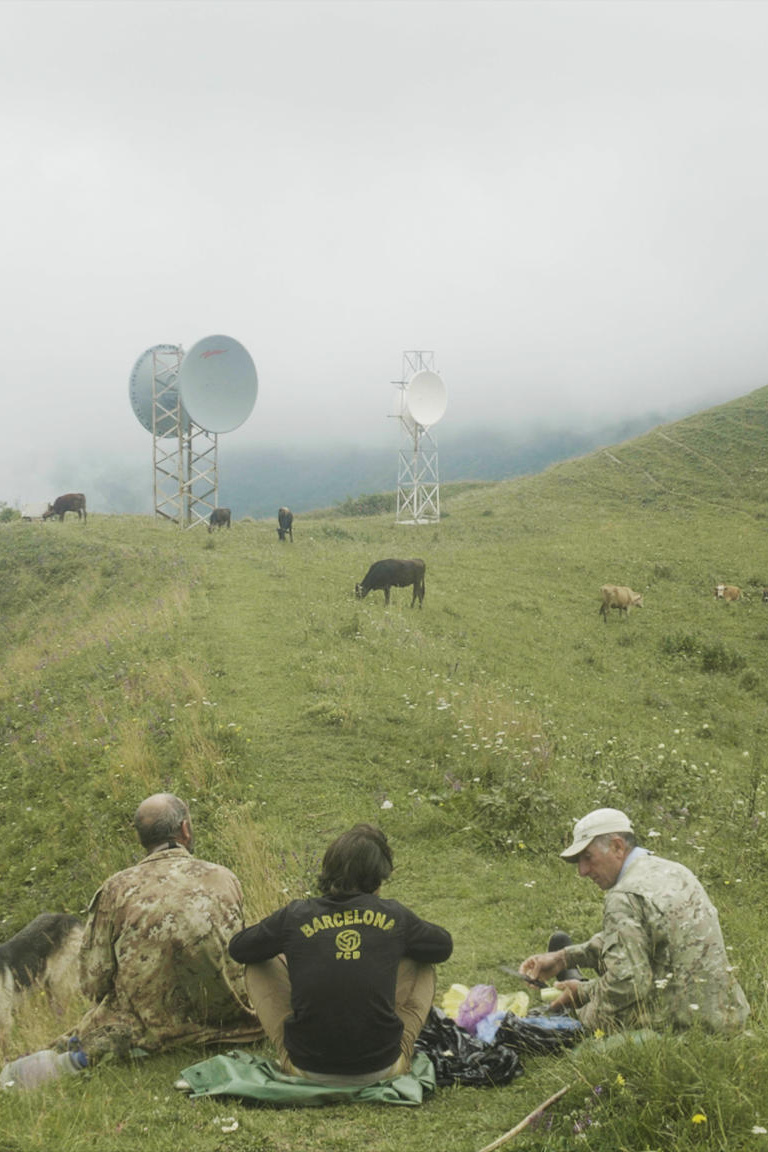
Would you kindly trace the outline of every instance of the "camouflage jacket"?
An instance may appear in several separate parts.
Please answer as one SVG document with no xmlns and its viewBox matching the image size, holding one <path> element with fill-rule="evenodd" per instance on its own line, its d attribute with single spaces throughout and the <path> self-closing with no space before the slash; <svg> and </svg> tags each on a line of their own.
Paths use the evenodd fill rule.
<svg viewBox="0 0 768 1152">
<path fill-rule="evenodd" d="M 248 1004 L 242 969 L 228 956 L 228 943 L 233 934 L 243 928 L 242 893 L 238 879 L 227 868 L 192 857 L 182 845 L 155 849 L 135 865 L 110 877 L 91 901 L 80 957 L 80 973 L 84 994 L 96 1002 L 80 1023 L 77 1033 L 84 1048 L 94 1056 L 113 1049 L 125 1054 L 132 1046 L 151 1050 L 184 1043 L 244 1041 L 260 1038 L 263 1034 L 256 1017 Z"/>
<path fill-rule="evenodd" d="M 566 948 L 567 964 L 594 968 L 600 975 L 586 984 L 588 1002 L 576 1012 L 587 1029 L 611 1029 L 618 1026 L 686 1028 L 697 1019 L 712 1030 L 729 1031 L 742 1027 L 750 1011 L 747 1001 L 731 970 L 716 911 L 697 878 L 681 864 L 644 854 L 631 863 L 614 886 L 606 892 L 602 931 L 586 943 Z"/>
</svg>

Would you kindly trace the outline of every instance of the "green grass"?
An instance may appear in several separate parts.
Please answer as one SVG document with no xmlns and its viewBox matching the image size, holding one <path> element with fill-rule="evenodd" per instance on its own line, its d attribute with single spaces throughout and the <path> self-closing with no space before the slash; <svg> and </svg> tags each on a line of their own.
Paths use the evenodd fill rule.
<svg viewBox="0 0 768 1152">
<path fill-rule="evenodd" d="M 766 465 L 768 388 L 743 399 L 534 476 L 502 484 L 445 486 L 439 526 L 399 527 L 369 497 L 354 516 L 349 508 L 297 518 L 294 544 L 278 542 L 273 523 L 243 521 L 211 537 L 134 516 L 0 526 L 0 799 L 3 936 L 8 936 L 42 910 L 83 910 L 103 877 L 139 858 L 130 823 L 136 804 L 152 790 L 173 789 L 192 802 L 199 854 L 235 868 L 253 918 L 311 887 L 327 840 L 357 819 L 381 823 L 393 840 L 396 868 L 388 892 L 453 931 L 456 952 L 439 971 L 439 998 L 451 983 L 491 982 L 510 992 L 499 966 L 540 948 L 556 926 L 586 937 L 600 924 L 601 893 L 556 859 L 573 819 L 602 803 L 629 809 L 645 842 L 694 868 L 711 892 L 754 1014 L 749 1034 L 726 1042 L 697 1034 L 607 1051 L 585 1046 L 575 1058 L 525 1061 L 525 1075 L 503 1090 L 442 1090 L 417 1113 L 358 1106 L 266 1113 L 227 1101 L 190 1103 L 170 1088 L 180 1068 L 200 1057 L 189 1050 L 60 1082 L 27 1097 L 6 1095 L 0 1115 L 0 1150 L 122 1148 L 284 1150 L 482 1148 L 565 1083 L 573 1086 L 545 1122 L 513 1142 L 522 1148 L 759 1148 L 753 1125 L 768 1127 L 764 937 L 768 869 L 766 731 L 768 608 L 760 599 L 768 574 Z M 352 591 L 372 561 L 386 555 L 422 555 L 427 565 L 425 608 L 409 610 L 410 592 L 394 590 L 387 611 L 380 592 L 358 602 Z M 36 1004 L 25 1011 L 5 1051 L 10 1057 L 40 1045 L 70 1023 Z M 604 623 L 597 612 L 603 582 L 628 584 L 644 595 L 644 607 Z M 726 606 L 711 594 L 717 581 L 739 584 L 750 597 Z M 224 1135 L 214 1119 L 235 1115 L 238 1132 Z"/>
</svg>

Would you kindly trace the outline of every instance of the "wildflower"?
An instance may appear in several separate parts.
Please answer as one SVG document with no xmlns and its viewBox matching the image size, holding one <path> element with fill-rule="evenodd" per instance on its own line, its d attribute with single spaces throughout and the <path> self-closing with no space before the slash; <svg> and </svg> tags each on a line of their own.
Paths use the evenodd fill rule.
<svg viewBox="0 0 768 1152">
<path fill-rule="evenodd" d="M 393 803 L 390 799 L 385 799 L 380 806 L 382 810 L 387 810 L 393 808 Z"/>
<path fill-rule="evenodd" d="M 759 1125 L 754 1125 L 751 1130 L 752 1134 L 767 1134 L 768 1130 L 764 1127 Z"/>
<path fill-rule="evenodd" d="M 605 1035 L 604 1031 L 597 1027 L 594 1031 L 593 1035 L 595 1039 L 602 1039 Z"/>
<path fill-rule="evenodd" d="M 618 1086 L 623 1087 L 626 1083 L 625 1079 L 621 1073 L 617 1073 L 615 1082 Z"/>
<path fill-rule="evenodd" d="M 691 1122 L 698 1125 L 700 1124 L 707 1123 L 707 1118 L 705 1114 L 698 1112 L 691 1117 Z"/>
</svg>

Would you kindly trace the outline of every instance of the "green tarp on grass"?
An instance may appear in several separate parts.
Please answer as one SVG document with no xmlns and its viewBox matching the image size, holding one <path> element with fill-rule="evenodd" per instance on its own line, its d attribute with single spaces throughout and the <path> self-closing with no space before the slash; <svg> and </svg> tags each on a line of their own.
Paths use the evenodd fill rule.
<svg viewBox="0 0 768 1152">
<path fill-rule="evenodd" d="M 422 1103 L 424 1094 L 436 1090 L 434 1066 L 423 1052 L 414 1056 L 411 1073 L 366 1086 L 330 1087 L 283 1073 L 271 1060 L 240 1050 L 234 1051 L 217 1055 L 183 1070 L 180 1075 L 192 1088 L 191 1099 L 207 1096 L 232 1096 L 262 1104 L 291 1107 L 314 1106 L 343 1102 L 372 1102 L 416 1107 Z"/>
</svg>

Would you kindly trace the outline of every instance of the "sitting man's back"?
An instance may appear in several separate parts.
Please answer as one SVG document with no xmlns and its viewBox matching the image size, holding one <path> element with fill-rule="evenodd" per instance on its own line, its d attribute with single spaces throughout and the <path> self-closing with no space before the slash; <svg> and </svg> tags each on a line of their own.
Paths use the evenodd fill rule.
<svg viewBox="0 0 768 1152">
<path fill-rule="evenodd" d="M 135 828 L 147 855 L 137 864 L 110 877 L 92 899 L 81 954 L 81 981 L 85 995 L 97 1002 L 81 1020 L 77 1035 L 90 1058 L 112 1050 L 124 1055 L 133 1047 L 151 1050 L 185 1043 L 242 1042 L 259 1039 L 264 1034 L 249 1004 L 241 968 L 228 957 L 228 939 L 243 927 L 242 894 L 238 879 L 227 868 L 192 857 L 193 837 L 189 812 L 183 801 L 166 793 L 146 799 L 136 812 Z"/>
</svg>

